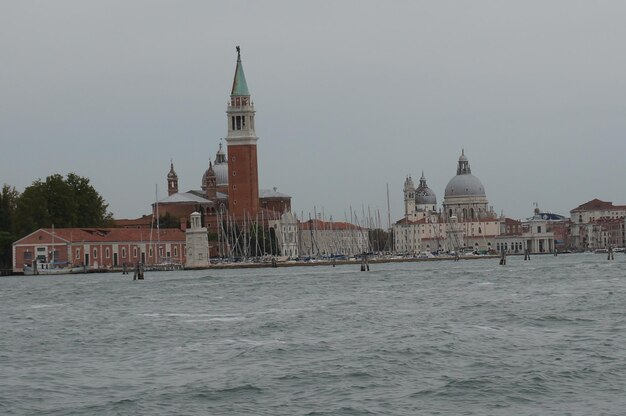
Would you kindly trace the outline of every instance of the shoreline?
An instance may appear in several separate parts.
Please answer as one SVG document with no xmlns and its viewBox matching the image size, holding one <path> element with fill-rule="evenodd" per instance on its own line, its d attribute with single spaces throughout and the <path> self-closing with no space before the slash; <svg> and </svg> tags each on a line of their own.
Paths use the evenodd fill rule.
<svg viewBox="0 0 626 416">
<path fill-rule="evenodd" d="M 263 262 L 255 263 L 246 263 L 242 262 L 213 264 L 203 267 L 189 267 L 176 269 L 150 270 L 146 270 L 147 273 L 167 271 L 202 270 L 245 269 L 266 268 L 303 267 L 327 266 L 354 265 L 358 265 L 362 264 L 362 260 L 338 260 L 334 261 L 326 260 L 321 261 L 292 261 L 276 262 L 275 264 Z M 440 261 L 454 261 L 455 257 L 434 257 L 432 258 L 379 258 L 367 260 L 369 264 L 402 263 L 410 263 Z M 94 274 L 123 273 L 123 268 L 117 267 L 108 269 L 94 269 L 78 272 L 73 272 L 54 274 L 41 274 L 37 276 L 71 275 Z M 466 256 L 460 256 L 458 260 L 500 259 L 501 255 L 490 255 Z M 2 277 L 17 276 L 24 276 L 23 272 L 11 273 Z M 551 255 L 554 253 L 535 253 L 530 256 L 542 255 Z M 127 274 L 133 274 L 133 268 L 127 267 Z M 517 253 L 511 253 L 506 256 L 519 256 L 524 255 Z"/>
</svg>

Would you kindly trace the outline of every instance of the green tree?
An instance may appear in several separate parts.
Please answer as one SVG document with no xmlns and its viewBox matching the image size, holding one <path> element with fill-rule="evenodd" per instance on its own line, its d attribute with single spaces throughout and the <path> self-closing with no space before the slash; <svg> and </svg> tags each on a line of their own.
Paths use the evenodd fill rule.
<svg viewBox="0 0 626 416">
<path fill-rule="evenodd" d="M 59 174 L 48 176 L 45 181 L 37 180 L 24 190 L 17 200 L 14 224 L 14 230 L 16 235 L 21 237 L 39 228 L 55 225 L 55 227 L 98 227 L 111 225 L 112 215 L 107 211 L 108 205 L 95 189 L 89 184 L 89 179 L 70 173 L 65 179 Z"/>
<path fill-rule="evenodd" d="M 180 219 L 171 215 L 168 211 L 163 215 L 159 216 L 159 227 L 162 228 L 180 228 Z"/>
<path fill-rule="evenodd" d="M 12 263 L 11 258 L 12 253 L 11 246 L 12 242 L 16 240 L 14 233 L 14 221 L 17 202 L 19 195 L 15 188 L 5 184 L 0 195 L 0 269 L 5 268 L 10 268 Z"/>
<path fill-rule="evenodd" d="M 13 188 L 6 184 L 4 184 L 0 196 L 0 231 L 13 232 L 13 224 L 17 201 L 19 194 L 13 186 Z"/>
</svg>

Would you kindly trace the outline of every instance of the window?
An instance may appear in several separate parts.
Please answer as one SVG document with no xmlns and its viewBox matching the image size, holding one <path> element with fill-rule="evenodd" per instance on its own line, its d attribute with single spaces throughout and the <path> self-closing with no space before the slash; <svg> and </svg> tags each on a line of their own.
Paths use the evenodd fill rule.
<svg viewBox="0 0 626 416">
<path fill-rule="evenodd" d="M 110 258 L 110 249 L 107 247 L 105 250 L 105 256 L 107 259 Z"/>
<path fill-rule="evenodd" d="M 78 247 L 75 252 L 75 258 L 78 260 L 80 260 L 81 256 L 80 255 L 80 250 Z"/>
<path fill-rule="evenodd" d="M 137 247 L 133 247 L 133 257 L 136 258 L 137 256 Z"/>
<path fill-rule="evenodd" d="M 538 226 L 537 228 L 537 232 L 540 233 L 541 233 L 541 226 Z"/>
<path fill-rule="evenodd" d="M 152 247 L 149 248 L 149 252 L 148 256 L 151 257 L 153 256 L 153 251 Z"/>
<path fill-rule="evenodd" d="M 124 246 L 121 251 L 122 255 L 122 258 L 126 258 L 126 249 Z"/>
<path fill-rule="evenodd" d="M 95 247 L 93 250 L 93 259 L 97 259 L 97 250 Z"/>
<path fill-rule="evenodd" d="M 33 253 L 29 251 L 25 251 L 27 252 L 24 252 L 23 257 L 25 261 L 30 260 L 32 260 Z"/>
<path fill-rule="evenodd" d="M 232 175 L 235 176 L 236 176 L 236 172 L 237 171 L 233 170 Z"/>
</svg>

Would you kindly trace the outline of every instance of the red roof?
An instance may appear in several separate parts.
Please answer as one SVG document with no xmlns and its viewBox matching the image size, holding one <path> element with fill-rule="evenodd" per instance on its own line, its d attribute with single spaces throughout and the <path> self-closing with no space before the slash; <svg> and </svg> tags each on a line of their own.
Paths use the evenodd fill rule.
<svg viewBox="0 0 626 416">
<path fill-rule="evenodd" d="M 153 214 L 148 214 L 136 219 L 118 219 L 114 220 L 115 226 L 122 228 L 144 228 L 152 226 Z"/>
<path fill-rule="evenodd" d="M 162 242 L 168 241 L 183 242 L 186 240 L 185 233 L 179 229 L 162 229 L 158 231 L 155 229 L 151 230 L 136 228 L 61 228 L 55 229 L 48 228 L 44 229 L 40 229 L 17 241 L 13 244 L 22 244 L 52 242 L 53 238 L 57 243 L 63 241 L 73 243 L 79 242 L 94 243 L 138 242 L 147 242 L 160 240 Z"/>
<path fill-rule="evenodd" d="M 609 210 L 613 209 L 624 210 L 626 209 L 626 205 L 615 205 L 611 202 L 603 201 L 596 198 L 592 200 L 585 203 L 570 211 L 571 212 L 587 211 L 596 210 Z"/>
<path fill-rule="evenodd" d="M 414 221 L 412 221 L 406 218 L 403 218 L 395 223 L 396 225 L 413 224 L 425 224 L 427 223 L 426 218 L 422 218 L 418 220 Z"/>
<path fill-rule="evenodd" d="M 366 229 L 350 223 L 344 222 L 330 222 L 318 220 L 309 220 L 304 222 L 299 223 L 299 228 L 302 230 L 312 230 L 310 229 L 319 230 L 347 230 L 349 229 L 362 230 Z"/>
</svg>

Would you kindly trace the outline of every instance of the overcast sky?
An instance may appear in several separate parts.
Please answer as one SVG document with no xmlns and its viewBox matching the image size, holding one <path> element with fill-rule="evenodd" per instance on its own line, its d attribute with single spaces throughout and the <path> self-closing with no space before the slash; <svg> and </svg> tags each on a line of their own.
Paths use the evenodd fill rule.
<svg viewBox="0 0 626 416">
<path fill-rule="evenodd" d="M 2 1 L 0 5 L 0 180 L 21 190 L 35 179 L 70 171 L 90 178 L 117 218 L 133 218 L 149 212 L 157 184 L 163 198 L 170 161 L 173 157 L 182 190 L 200 189 L 202 175 L 227 130 L 225 112 L 235 67 L 235 45 L 241 45 L 244 70 L 256 109 L 260 186 L 291 194 L 294 212 L 321 210 L 339 220 L 349 208 L 379 210 L 386 219 L 386 184 L 389 183 L 393 221 L 402 216 L 402 185 L 408 173 L 417 181 L 423 170 L 440 204 L 446 184 L 455 175 L 457 159 L 464 147 L 474 174 L 482 180 L 491 206 L 515 219 L 530 216 L 535 200 L 542 209 L 569 215 L 569 210 L 595 197 L 626 204 L 626 52 L 626 1 L 431 1 L 427 2 L 313 1 L 68 1 Z"/>
</svg>

